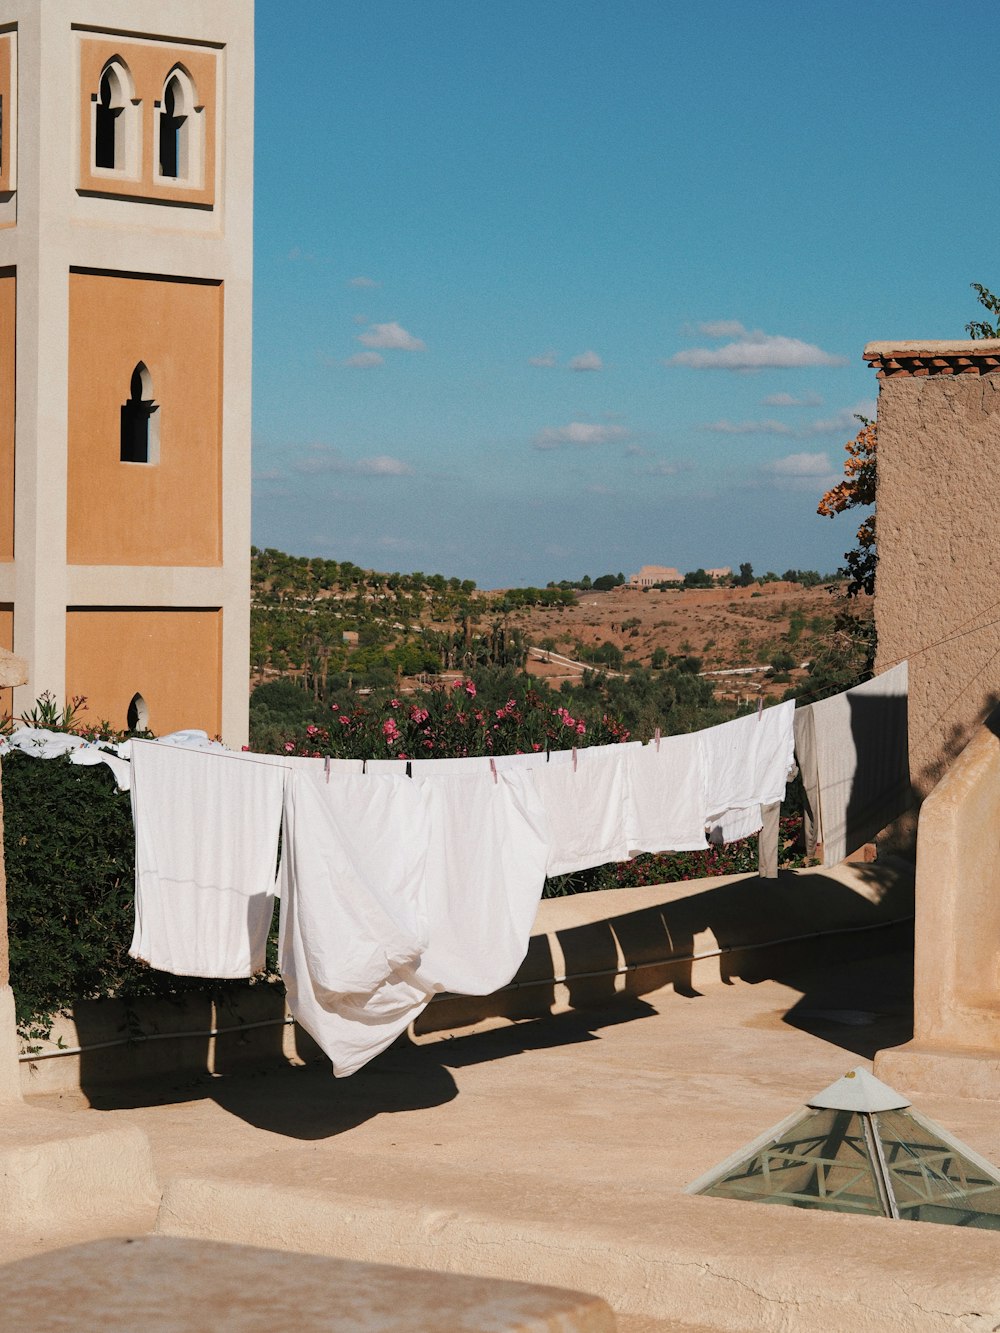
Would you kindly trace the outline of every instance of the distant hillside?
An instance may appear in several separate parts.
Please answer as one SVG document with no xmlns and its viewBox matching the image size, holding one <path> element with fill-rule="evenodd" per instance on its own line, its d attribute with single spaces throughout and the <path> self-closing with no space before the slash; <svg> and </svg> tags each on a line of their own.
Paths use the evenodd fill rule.
<svg viewBox="0 0 1000 1333">
<path fill-rule="evenodd" d="M 779 695 L 808 681 L 807 663 L 832 658 L 848 679 L 863 659 L 865 643 L 853 643 L 859 631 L 836 623 L 845 601 L 839 585 L 805 586 L 769 575 L 748 587 L 686 587 L 640 590 L 621 586 L 613 575 L 574 585 L 483 591 L 473 581 L 421 573 L 383 573 L 340 562 L 253 548 L 252 559 L 251 683 L 288 676 L 297 679 L 318 699 L 349 684 L 406 688 L 407 680 L 492 667 L 521 667 L 555 685 L 579 679 L 587 665 L 623 673 L 680 666 L 689 671 L 740 673 L 712 676 L 718 697 L 739 700 L 764 692 Z M 851 601 L 851 613 L 870 621 L 870 598 Z"/>
</svg>

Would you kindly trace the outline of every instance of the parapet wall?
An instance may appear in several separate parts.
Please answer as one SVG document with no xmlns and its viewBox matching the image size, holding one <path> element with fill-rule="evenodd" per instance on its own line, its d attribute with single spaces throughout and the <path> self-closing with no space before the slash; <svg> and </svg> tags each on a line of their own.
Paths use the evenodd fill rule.
<svg viewBox="0 0 1000 1333">
<path fill-rule="evenodd" d="M 929 792 L 1000 697 L 1000 341 L 923 342 L 869 343 L 863 355 L 879 374 L 877 528 L 879 558 L 875 602 L 879 674 L 901 659 L 909 658 L 909 745 L 912 782 L 920 796 Z"/>
</svg>

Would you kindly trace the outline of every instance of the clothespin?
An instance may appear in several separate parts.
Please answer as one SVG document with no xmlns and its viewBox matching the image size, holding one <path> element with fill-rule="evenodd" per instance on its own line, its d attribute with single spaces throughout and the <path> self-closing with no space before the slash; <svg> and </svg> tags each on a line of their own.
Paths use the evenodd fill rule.
<svg viewBox="0 0 1000 1333">
<path fill-rule="evenodd" d="M 759 722 L 762 716 L 763 704 L 763 697 L 762 695 L 758 697 L 757 712 L 757 718 Z"/>
<path fill-rule="evenodd" d="M 324 763 L 325 779 L 327 784 L 329 784 L 331 763 L 330 762 L 330 756 L 325 756 Z"/>
<path fill-rule="evenodd" d="M 494 758 L 490 756 L 489 763 L 490 769 L 492 774 L 494 783 L 498 784 L 498 778 L 496 766 Z"/>
<path fill-rule="evenodd" d="M 654 734 L 655 746 L 658 753 L 660 748 L 661 733 L 661 729 L 657 727 Z"/>
<path fill-rule="evenodd" d="M 408 778 L 412 778 L 412 768 L 411 763 L 408 759 L 406 762 L 406 767 L 405 771 Z"/>
<path fill-rule="evenodd" d="M 572 762 L 574 773 L 577 769 L 577 750 L 575 745 L 572 750 Z"/>
<path fill-rule="evenodd" d="M 362 774 L 366 776 L 367 768 L 367 758 L 363 758 L 362 763 Z"/>
</svg>

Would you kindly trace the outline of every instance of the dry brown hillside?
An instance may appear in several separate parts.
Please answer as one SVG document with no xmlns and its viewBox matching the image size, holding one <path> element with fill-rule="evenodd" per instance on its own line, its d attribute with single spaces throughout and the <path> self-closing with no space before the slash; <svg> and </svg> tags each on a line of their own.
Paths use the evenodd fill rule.
<svg viewBox="0 0 1000 1333">
<path fill-rule="evenodd" d="M 784 693 L 832 632 L 834 614 L 842 599 L 821 586 L 806 589 L 796 583 L 775 582 L 743 588 L 640 590 L 619 587 L 606 592 L 579 592 L 576 606 L 564 608 L 533 608 L 511 614 L 511 622 L 522 628 L 530 644 L 575 659 L 580 644 L 592 649 L 609 642 L 622 651 L 626 670 L 637 664 L 648 667 L 686 656 L 700 658 L 703 672 L 767 666 L 783 653 L 794 662 L 782 679 L 764 684 L 767 693 Z M 717 694 L 756 694 L 763 672 L 718 679 Z M 529 671 L 556 680 L 575 673 L 572 668 L 554 658 L 539 660 L 534 653 Z"/>
</svg>

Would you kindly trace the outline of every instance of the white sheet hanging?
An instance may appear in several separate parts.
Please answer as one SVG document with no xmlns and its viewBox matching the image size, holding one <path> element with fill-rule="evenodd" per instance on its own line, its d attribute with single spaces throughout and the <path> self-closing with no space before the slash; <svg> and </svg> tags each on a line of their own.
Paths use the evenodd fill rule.
<svg viewBox="0 0 1000 1333">
<path fill-rule="evenodd" d="M 157 968 L 180 975 L 220 978 L 248 977 L 264 968 L 267 938 L 273 913 L 275 868 L 285 770 L 271 765 L 245 762 L 233 754 L 135 740 L 132 744 L 132 806 L 136 837 L 135 927 L 129 954 Z"/>
<path fill-rule="evenodd" d="M 624 744 L 584 748 L 574 752 L 557 752 L 565 757 L 545 763 L 543 757 L 535 764 L 535 757 L 517 757 L 533 776 L 546 813 L 551 835 L 547 874 L 552 876 L 575 872 L 629 858 L 629 837 L 626 825 L 626 757 L 641 746 L 638 741 Z"/>
<path fill-rule="evenodd" d="M 759 830 L 763 824 L 759 806 L 783 800 L 788 776 L 794 764 L 794 701 L 789 701 L 696 733 L 702 750 L 706 784 L 706 817 L 714 840 L 731 841 Z"/>
<path fill-rule="evenodd" d="M 452 990 L 483 995 L 511 980 L 526 952 L 544 880 L 548 838 L 543 809 L 529 775 L 494 776 L 488 771 L 410 779 L 358 778 L 357 819 L 366 800 L 362 786 L 387 781 L 405 786 L 408 830 L 388 806 L 379 816 L 377 834 L 366 838 L 360 826 L 351 868 L 356 893 L 358 881 L 379 887 L 370 891 L 391 916 L 396 895 L 383 867 L 388 854 L 395 880 L 409 886 L 417 854 L 405 852 L 408 843 L 422 851 L 420 911 L 411 906 L 389 931 L 404 940 L 408 928 L 414 957 L 389 970 L 389 955 L 379 961 L 385 976 L 368 991 L 338 992 L 329 986 L 339 945 L 332 935 L 324 946 L 313 937 L 341 911 L 330 900 L 348 888 L 335 873 L 339 853 L 333 852 L 327 866 L 315 867 L 315 847 L 299 848 L 303 839 L 312 844 L 318 808 L 338 805 L 337 785 L 297 771 L 288 776 L 285 835 L 290 854 L 282 858 L 281 958 L 291 1011 L 331 1059 L 336 1076 L 351 1075 L 396 1039 L 437 991 Z M 385 846 L 403 849 L 395 860 Z"/>
<path fill-rule="evenodd" d="M 626 764 L 626 830 L 629 854 L 703 850 L 708 846 L 705 833 L 706 811 L 705 779 L 703 751 L 695 733 L 662 738 L 628 754 Z"/>
</svg>

